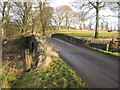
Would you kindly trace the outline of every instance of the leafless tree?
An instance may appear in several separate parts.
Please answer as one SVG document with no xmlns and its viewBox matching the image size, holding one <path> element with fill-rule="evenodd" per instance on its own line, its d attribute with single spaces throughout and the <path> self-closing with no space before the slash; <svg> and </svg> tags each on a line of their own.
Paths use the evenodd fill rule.
<svg viewBox="0 0 120 90">
<path fill-rule="evenodd" d="M 14 15 L 17 17 L 13 20 L 17 23 L 17 25 L 19 28 L 22 35 L 25 35 L 27 33 L 28 21 L 30 14 L 31 8 L 32 10 L 32 4 L 34 3 L 30 2 L 14 2 L 13 6 L 14 4 L 14 10 L 13 8 Z"/>
<path fill-rule="evenodd" d="M 58 8 L 54 9 L 54 13 L 52 18 L 54 23 L 54 24 L 58 26 L 58 30 L 59 30 L 65 18 L 64 16 L 64 12 L 60 7 L 56 7 Z"/>
<path fill-rule="evenodd" d="M 104 30 L 104 22 L 101 22 L 101 26 L 100 24 L 101 27 L 101 30 Z"/>
<path fill-rule="evenodd" d="M 58 27 L 59 30 L 61 25 L 62 25 L 66 27 L 66 29 L 69 29 L 71 24 L 72 24 L 74 13 L 71 7 L 70 7 L 66 5 L 62 5 L 64 6 L 57 7 L 54 11 L 53 20 L 54 22 Z"/>
<path fill-rule="evenodd" d="M 41 25 L 42 35 L 42 36 L 46 36 L 46 31 L 48 27 L 51 23 L 51 20 L 53 12 L 53 8 L 52 7 L 48 7 L 47 4 L 49 3 L 45 0 L 42 2 L 41 0 L 39 3 L 38 10 L 39 8 L 38 12 L 39 10 L 39 21 Z"/>
<path fill-rule="evenodd" d="M 87 2 L 84 3 L 83 1 L 80 0 L 76 0 L 75 7 L 79 7 L 79 9 L 81 8 L 81 9 L 86 11 L 86 13 L 89 13 L 91 10 L 95 9 L 95 12 L 96 12 L 96 27 L 95 27 L 95 38 L 98 38 L 98 30 L 99 30 L 99 19 L 100 17 L 99 17 L 99 13 L 102 8 L 104 8 L 105 6 L 108 6 L 111 5 L 112 3 L 108 3 L 108 2 L 100 2 L 99 0 L 96 0 L 96 2 L 92 2 L 89 0 Z M 83 8 L 83 9 L 82 8 Z"/>
<path fill-rule="evenodd" d="M 72 8 L 68 7 L 70 6 L 65 5 L 63 6 L 61 6 L 61 10 L 63 10 L 65 19 L 65 23 L 66 29 L 69 29 L 70 25 L 72 21 L 72 16 L 73 12 Z"/>
<path fill-rule="evenodd" d="M 6 30 L 8 29 L 10 21 L 10 10 L 12 6 L 10 2 L 1 2 L 0 5 L 0 12 L 2 17 L 1 18 L 1 23 L 2 29 L 1 29 L 4 37 L 5 35 L 6 37 Z"/>
<path fill-rule="evenodd" d="M 77 25 L 79 25 L 81 24 L 81 18 L 80 13 L 76 12 L 73 12 L 71 17 L 71 21 L 72 27 L 73 25 L 76 29 Z"/>
</svg>

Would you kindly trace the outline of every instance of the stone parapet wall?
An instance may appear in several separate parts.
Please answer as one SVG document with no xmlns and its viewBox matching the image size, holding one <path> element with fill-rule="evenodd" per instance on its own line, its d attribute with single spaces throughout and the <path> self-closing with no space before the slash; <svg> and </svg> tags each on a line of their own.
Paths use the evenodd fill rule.
<svg viewBox="0 0 120 90">
<path fill-rule="evenodd" d="M 79 45 L 83 45 L 87 43 L 87 40 L 81 39 L 76 38 L 68 35 L 62 34 L 56 33 L 58 34 L 54 34 L 50 37 L 53 37 L 61 39 L 66 41 L 72 43 Z"/>
<path fill-rule="evenodd" d="M 109 44 L 101 43 L 91 43 L 90 41 L 82 39 L 75 38 L 75 37 L 64 34 L 58 33 L 54 34 L 53 33 L 51 37 L 58 38 L 64 40 L 68 42 L 73 43 L 77 45 L 85 45 L 93 47 L 100 49 L 109 51 L 118 52 L 120 51 L 120 47 L 119 49 L 120 45 L 120 41 L 110 41 L 110 43 Z"/>
</svg>

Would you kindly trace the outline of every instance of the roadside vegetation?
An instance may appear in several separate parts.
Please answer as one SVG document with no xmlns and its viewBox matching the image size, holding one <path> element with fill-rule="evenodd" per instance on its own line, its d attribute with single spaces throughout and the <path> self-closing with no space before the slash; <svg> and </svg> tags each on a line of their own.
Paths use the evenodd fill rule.
<svg viewBox="0 0 120 90">
<path fill-rule="evenodd" d="M 82 82 L 82 81 L 70 67 L 61 59 L 57 57 L 52 57 L 52 59 L 55 59 L 50 64 L 49 68 L 45 68 L 40 70 L 34 70 L 25 74 L 16 84 L 16 85 L 12 87 L 15 88 L 85 88 L 85 83 Z"/>
<path fill-rule="evenodd" d="M 8 40 L 3 40 L 2 45 L 2 88 L 10 88 L 12 84 L 13 84 L 21 77 L 23 72 L 25 69 L 25 63 L 24 56 L 25 44 L 24 42 L 25 38 L 24 40 L 21 36 L 21 38 L 12 39 Z"/>
<path fill-rule="evenodd" d="M 92 47 L 88 47 L 88 48 L 98 51 L 110 54 L 116 56 L 120 56 L 120 53 L 116 52 L 111 52 L 100 49 Z"/>
<path fill-rule="evenodd" d="M 2 88 L 86 88 L 86 86 L 84 82 L 81 79 L 76 73 L 76 72 L 69 67 L 59 56 L 52 48 L 49 44 L 44 41 L 46 40 L 39 40 L 43 43 L 42 44 L 40 47 L 42 48 L 42 54 L 41 56 L 40 54 L 39 61 L 36 68 L 35 69 L 31 69 L 29 72 L 25 72 L 26 68 L 26 63 L 24 59 L 16 60 L 17 58 L 12 60 L 12 58 L 8 56 L 3 63 L 2 67 L 2 79 L 3 83 L 2 84 Z M 10 55 L 15 50 L 13 49 L 13 51 L 11 52 L 7 53 Z M 16 44 L 14 42 L 14 47 L 15 49 Z M 13 47 L 11 47 L 12 50 Z M 7 47 L 6 49 L 8 49 Z"/>
<path fill-rule="evenodd" d="M 24 72 L 24 67 L 25 67 L 24 63 L 19 61 L 13 62 L 15 61 L 5 61 L 4 63 L 3 61 L 2 70 L 2 88 L 11 88 L 11 84 L 12 86 L 22 75 L 23 70 Z"/>
</svg>

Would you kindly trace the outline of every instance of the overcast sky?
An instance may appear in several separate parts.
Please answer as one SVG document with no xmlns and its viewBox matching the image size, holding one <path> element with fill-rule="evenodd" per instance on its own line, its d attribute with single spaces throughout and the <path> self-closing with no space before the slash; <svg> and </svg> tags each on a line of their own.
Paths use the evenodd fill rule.
<svg viewBox="0 0 120 90">
<path fill-rule="evenodd" d="M 54 8 L 64 5 L 66 5 L 70 6 L 74 9 L 72 10 L 77 10 L 73 7 L 72 7 L 72 3 L 76 0 L 50 0 L 50 6 L 54 7 Z M 114 14 L 118 15 L 118 11 L 117 13 L 114 13 L 108 9 L 106 10 L 102 10 L 100 11 L 100 15 L 106 15 L 104 16 L 111 15 L 116 15 Z M 118 23 L 118 18 L 114 17 L 107 17 L 106 20 L 108 20 L 109 23 L 113 23 L 114 25 L 113 24 L 113 28 L 115 24 L 116 26 Z M 117 29 L 117 28 L 116 27 L 116 29 Z"/>
<path fill-rule="evenodd" d="M 58 7 L 64 5 L 71 5 L 72 2 L 76 0 L 50 0 L 50 5 L 53 7 Z"/>
<path fill-rule="evenodd" d="M 75 7 L 72 7 L 72 3 L 77 0 L 49 0 L 49 2 L 50 6 L 55 8 L 63 5 L 67 5 L 71 7 L 74 9 L 72 10 L 76 10 L 74 11 L 78 10 L 74 8 Z M 114 14 L 118 15 L 118 13 L 113 13 L 112 11 L 108 10 L 101 10 L 100 13 L 100 15 L 106 15 L 104 16 L 111 15 L 116 15 Z M 109 21 L 107 22 L 113 23 L 115 25 L 119 24 L 118 23 L 118 18 L 114 17 L 115 18 L 109 17 L 105 19 Z M 1 16 L 0 15 L 0 17 L 1 17 Z"/>
</svg>

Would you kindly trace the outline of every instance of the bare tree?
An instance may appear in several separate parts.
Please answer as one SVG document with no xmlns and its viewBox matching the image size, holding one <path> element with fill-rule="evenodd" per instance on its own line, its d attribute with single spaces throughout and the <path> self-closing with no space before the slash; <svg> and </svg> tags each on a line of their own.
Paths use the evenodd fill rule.
<svg viewBox="0 0 120 90">
<path fill-rule="evenodd" d="M 17 7 L 13 9 L 13 11 L 18 18 L 15 19 L 16 22 L 18 27 L 19 27 L 21 34 L 24 35 L 27 33 L 28 20 L 30 15 L 30 12 L 32 8 L 32 4 L 34 3 L 31 2 L 15 2 L 14 5 L 14 7 Z"/>
<path fill-rule="evenodd" d="M 105 25 L 106 30 L 109 30 L 109 27 L 107 22 Z"/>
<path fill-rule="evenodd" d="M 42 36 L 46 36 L 46 31 L 48 27 L 51 23 L 51 20 L 53 12 L 53 8 L 52 7 L 48 7 L 47 4 L 49 3 L 45 0 L 42 2 L 41 0 L 39 3 L 39 7 L 38 5 L 39 11 L 39 20 L 41 21 L 39 21 L 41 25 L 42 35 Z"/>
<path fill-rule="evenodd" d="M 41 1 L 33 3 L 34 2 L 15 2 L 14 4 L 14 8 L 12 10 L 14 13 L 14 17 L 15 15 L 14 21 L 18 27 L 22 35 L 25 35 L 29 30 L 29 32 L 31 31 L 32 33 L 36 33 L 41 32 L 44 37 L 46 34 L 46 30 L 47 30 L 49 25 L 51 25 L 51 19 L 53 11 L 53 8 L 48 6 L 46 5 L 48 5 L 47 0 L 41 0 Z"/>
<path fill-rule="evenodd" d="M 72 8 L 66 5 L 62 5 L 64 6 L 57 7 L 54 11 L 53 19 L 54 23 L 58 26 L 58 29 L 60 29 L 60 26 L 63 25 L 67 28 L 65 29 L 69 29 L 70 25 L 72 24 L 73 18 L 73 12 Z"/>
<path fill-rule="evenodd" d="M 79 25 L 81 24 L 81 18 L 80 13 L 76 12 L 73 12 L 71 18 L 71 23 L 75 28 Z"/>
<path fill-rule="evenodd" d="M 101 22 L 101 30 L 104 30 L 104 22 Z"/>
<path fill-rule="evenodd" d="M 38 30 L 39 24 L 38 13 L 37 12 L 39 11 L 35 10 L 31 10 L 31 14 L 29 20 L 31 27 L 32 25 L 31 30 L 32 28 L 31 32 L 32 34 L 37 33 L 37 30 L 35 28 L 37 27 Z"/>
<path fill-rule="evenodd" d="M 64 11 L 59 7 L 55 9 L 54 12 L 53 17 L 52 18 L 54 23 L 58 26 L 58 30 L 59 30 L 65 18 L 64 15 Z"/>
<path fill-rule="evenodd" d="M 87 18 L 86 13 L 84 12 L 80 12 L 80 17 L 81 15 L 80 19 L 81 17 L 81 25 L 82 29 L 86 29 L 86 25 L 85 22 Z"/>
<path fill-rule="evenodd" d="M 89 27 L 90 31 L 92 28 L 92 22 L 90 20 Z"/>
<path fill-rule="evenodd" d="M 1 10 L 2 16 L 1 22 L 3 23 L 5 19 L 5 14 L 6 10 L 5 10 L 7 7 L 8 2 L 4 2 L 0 4 L 1 8 L 0 6 Z"/>
<path fill-rule="evenodd" d="M 61 9 L 62 11 L 63 9 L 65 19 L 65 23 L 66 29 L 69 29 L 70 25 L 72 21 L 72 16 L 73 12 L 72 8 L 68 7 L 70 6 L 65 5 L 60 7 Z"/>
<path fill-rule="evenodd" d="M 0 5 L 0 12 L 2 16 L 1 21 L 2 29 L 1 29 L 4 37 L 5 35 L 6 37 L 6 31 L 9 27 L 10 19 L 10 10 L 12 6 L 10 2 L 1 2 Z"/>
<path fill-rule="evenodd" d="M 86 8 L 86 13 L 89 13 L 91 10 L 95 9 L 96 15 L 96 20 L 95 33 L 95 38 L 98 38 L 99 33 L 98 35 L 99 27 L 99 17 L 100 19 L 99 14 L 100 10 L 106 6 L 111 4 L 112 3 L 105 2 L 101 2 L 98 0 L 95 1 L 97 2 L 90 2 L 89 0 L 86 2 L 85 3 L 80 0 L 79 2 L 79 0 L 77 1 L 75 6 L 81 8 L 82 9 L 83 7 L 84 11 Z"/>
</svg>

